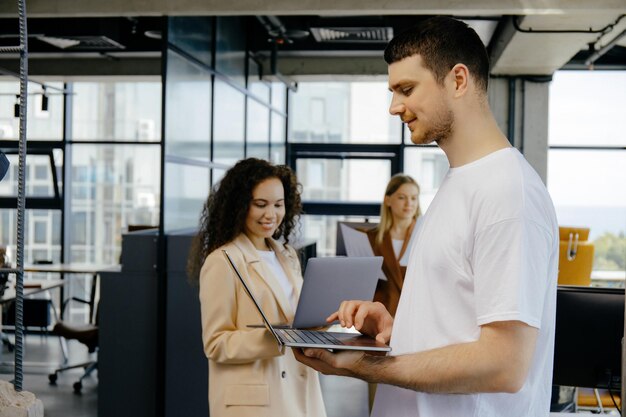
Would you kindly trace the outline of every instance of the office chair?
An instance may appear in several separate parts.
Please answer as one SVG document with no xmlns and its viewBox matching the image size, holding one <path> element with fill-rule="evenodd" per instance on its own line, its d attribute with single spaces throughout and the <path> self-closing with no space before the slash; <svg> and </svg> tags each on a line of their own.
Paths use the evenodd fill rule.
<svg viewBox="0 0 626 417">
<path fill-rule="evenodd" d="M 9 274 L 5 272 L 0 272 L 0 299 L 3 296 L 5 291 L 8 286 Z M 0 245 L 0 267 L 5 268 L 11 268 L 11 264 L 7 261 L 7 250 L 5 246 Z M 0 339 L 4 345 L 8 347 L 9 352 L 12 352 L 14 349 L 14 344 L 10 340 L 7 334 L 0 330 Z M 6 156 L 0 152 L 1 156 L 3 156 L 6 160 Z M 0 308 L 5 308 L 4 304 L 1 304 Z M 0 171 L 0 177 L 4 175 Z"/>
<path fill-rule="evenodd" d="M 4 345 L 6 345 L 9 351 L 9 352 L 13 352 L 14 348 L 14 344 L 10 340 L 7 334 L 0 329 L 0 339 Z M 8 277 L 9 273 L 0 273 L 0 299 L 4 294 L 5 290 L 7 286 Z M 6 308 L 3 303 L 0 308 Z"/>
<path fill-rule="evenodd" d="M 89 353 L 95 353 L 98 347 L 98 309 L 96 305 L 95 312 L 95 317 L 90 317 L 90 323 L 84 324 L 77 324 L 69 323 L 63 320 L 58 320 L 51 332 L 67 340 L 75 340 L 87 346 Z M 51 385 L 56 383 L 59 373 L 72 369 L 84 368 L 84 371 L 80 378 L 73 385 L 74 393 L 80 394 L 82 390 L 82 380 L 87 377 L 99 367 L 97 359 L 77 364 L 64 366 L 55 370 L 55 371 L 47 376 Z M 88 305 L 93 306 L 95 302 L 97 283 L 95 277 L 91 285 L 91 291 L 90 300 L 84 300 L 79 298 L 73 297 L 65 301 L 62 307 L 61 314 L 62 318 L 67 304 L 71 301 L 77 301 Z"/>
<path fill-rule="evenodd" d="M 53 333 L 65 338 L 67 340 L 76 340 L 87 346 L 89 353 L 93 353 L 97 350 L 98 344 L 98 326 L 93 324 L 74 325 L 65 323 L 64 321 L 60 320 L 53 329 Z M 81 377 L 73 385 L 74 392 L 78 394 L 82 391 L 82 380 L 91 374 L 98 366 L 97 360 L 91 360 L 86 362 L 62 367 L 57 369 L 52 373 L 48 375 L 50 384 L 56 384 L 58 373 L 66 371 L 71 369 L 84 368 L 85 370 Z"/>
<path fill-rule="evenodd" d="M 608 390 L 604 389 L 580 388 L 576 388 L 576 411 L 583 410 L 590 411 L 595 414 L 603 414 L 608 410 L 621 408 L 621 400 L 619 392 L 615 393 L 612 395 Z"/>
</svg>

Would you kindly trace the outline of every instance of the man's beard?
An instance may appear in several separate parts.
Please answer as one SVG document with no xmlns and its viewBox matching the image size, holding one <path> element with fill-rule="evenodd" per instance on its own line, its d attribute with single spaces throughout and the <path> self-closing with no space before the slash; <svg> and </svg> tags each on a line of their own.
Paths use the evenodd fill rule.
<svg viewBox="0 0 626 417">
<path fill-rule="evenodd" d="M 439 116 L 435 122 L 430 126 L 418 137 L 414 139 L 412 134 L 411 136 L 412 142 L 416 144 L 429 144 L 436 141 L 441 147 L 441 144 L 446 142 L 452 135 L 454 123 L 454 115 L 450 109 L 447 108 L 441 111 Z"/>
</svg>

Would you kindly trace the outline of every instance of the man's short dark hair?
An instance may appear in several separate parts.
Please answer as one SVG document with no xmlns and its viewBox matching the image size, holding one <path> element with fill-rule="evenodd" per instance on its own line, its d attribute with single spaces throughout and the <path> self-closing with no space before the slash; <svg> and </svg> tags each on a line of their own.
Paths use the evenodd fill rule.
<svg viewBox="0 0 626 417">
<path fill-rule="evenodd" d="M 422 58 L 424 66 L 432 72 L 438 83 L 443 84 L 444 78 L 456 64 L 462 63 L 467 66 L 478 87 L 487 92 L 489 73 L 489 61 L 485 47 L 476 32 L 465 23 L 452 18 L 441 16 L 437 16 L 426 19 L 417 25 L 393 38 L 387 46 L 384 52 L 384 59 L 389 65 L 411 56 L 419 54 Z"/>
</svg>

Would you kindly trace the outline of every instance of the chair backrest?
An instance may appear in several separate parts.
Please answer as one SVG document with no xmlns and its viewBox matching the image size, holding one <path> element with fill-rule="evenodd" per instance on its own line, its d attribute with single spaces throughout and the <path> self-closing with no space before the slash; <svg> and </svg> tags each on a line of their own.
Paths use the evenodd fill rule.
<svg viewBox="0 0 626 417">
<path fill-rule="evenodd" d="M 591 283 L 591 273 L 593 264 L 594 252 L 594 244 L 587 241 L 590 229 L 578 227 L 559 227 L 560 242 L 558 284 L 563 285 L 589 286 Z"/>
<path fill-rule="evenodd" d="M 578 241 L 587 241 L 589 236 L 590 228 L 579 227 L 563 226 L 559 226 L 559 232 L 560 240 L 568 241 L 571 235 L 574 239 L 577 234 L 578 236 Z"/>
<path fill-rule="evenodd" d="M 89 324 L 79 324 L 58 320 L 53 329 L 52 333 L 69 340 L 76 340 L 87 346 L 89 352 L 91 353 L 95 351 L 99 345 L 99 308 L 97 302 L 94 308 L 93 317 Z M 83 300 L 72 298 L 76 300 L 83 302 Z"/>
<path fill-rule="evenodd" d="M 7 248 L 3 245 L 0 245 L 0 268 L 11 268 L 11 265 L 9 261 L 9 257 L 7 252 Z M 9 273 L 5 272 L 0 272 L 0 297 L 3 297 L 9 278 Z"/>
</svg>

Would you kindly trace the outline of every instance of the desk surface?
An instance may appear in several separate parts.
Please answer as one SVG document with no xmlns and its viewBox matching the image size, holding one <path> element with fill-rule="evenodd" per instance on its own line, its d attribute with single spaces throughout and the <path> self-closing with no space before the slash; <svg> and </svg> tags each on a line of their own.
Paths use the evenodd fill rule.
<svg viewBox="0 0 626 417">
<path fill-rule="evenodd" d="M 24 296 L 27 296 L 52 289 L 61 287 L 66 283 L 62 280 L 26 280 L 24 283 Z M 14 300 L 16 296 L 15 286 L 15 282 L 10 282 L 4 293 L 0 299 L 0 304 L 8 302 Z"/>
<path fill-rule="evenodd" d="M 78 264 L 70 263 L 68 264 L 37 264 L 24 266 L 24 271 L 27 272 L 54 273 L 83 274 L 95 274 L 100 271 L 119 268 L 119 265 L 101 264 Z"/>
</svg>

